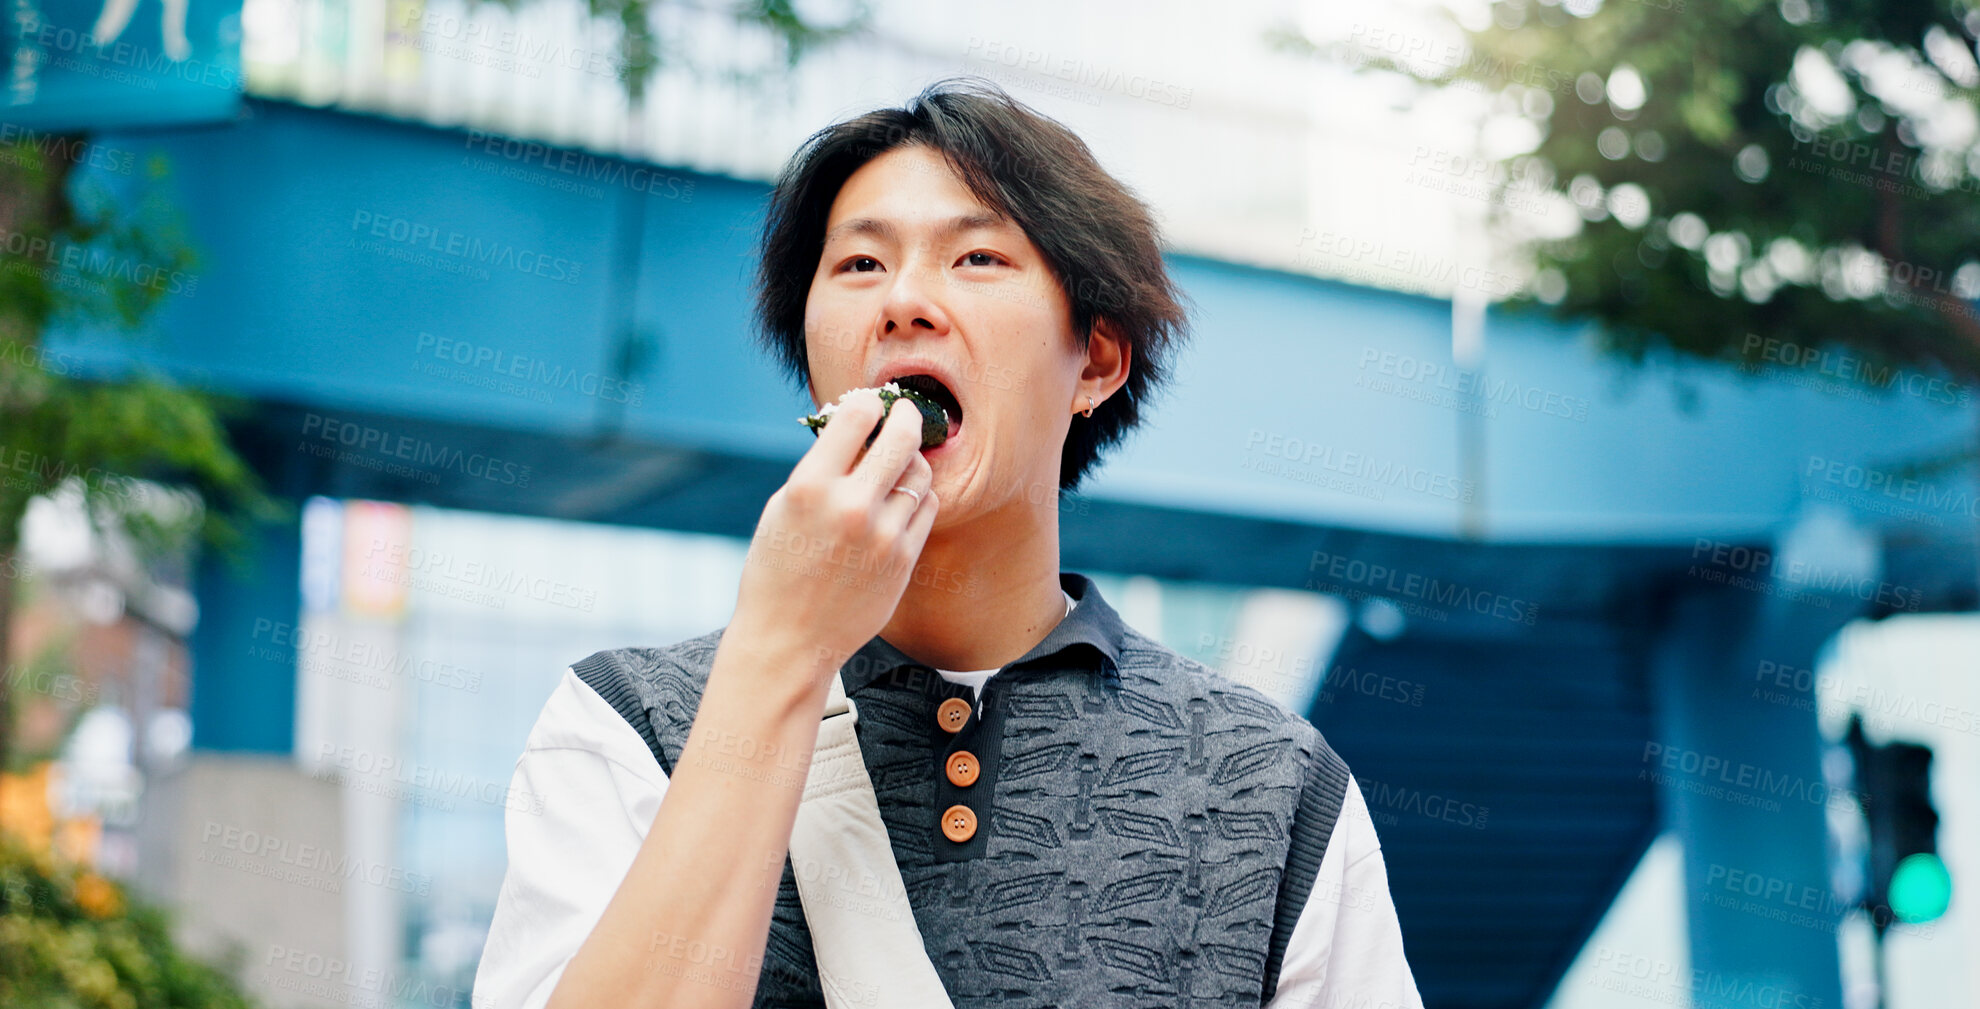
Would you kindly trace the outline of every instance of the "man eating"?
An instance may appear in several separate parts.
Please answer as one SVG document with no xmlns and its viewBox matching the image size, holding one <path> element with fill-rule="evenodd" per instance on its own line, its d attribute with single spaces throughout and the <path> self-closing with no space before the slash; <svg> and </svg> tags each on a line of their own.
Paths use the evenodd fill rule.
<svg viewBox="0 0 1980 1009">
<path fill-rule="evenodd" d="M 831 416 L 758 520 L 728 626 L 667 647 L 603 651 L 572 665 L 546 704 L 517 764 L 514 786 L 545 798 L 543 813 L 508 811 L 509 866 L 475 985 L 476 1008 L 932 1005 L 918 976 L 955 1006 L 1419 1006 L 1371 820 L 1346 766 L 1305 719 L 1125 625 L 1085 576 L 1059 570 L 1059 500 L 1132 430 L 1168 377 L 1188 322 L 1149 211 L 1070 131 L 986 85 L 943 81 L 901 108 L 875 111 L 819 131 L 796 152 L 770 196 L 758 281 L 758 312 L 766 348 Z M 811 755 L 841 697 L 856 705 L 856 750 L 884 831 L 879 874 L 798 857 Z M 884 413 L 878 389 L 892 383 L 940 404 L 947 423 L 938 444 L 923 448 L 923 416 L 903 400 Z M 883 913 L 887 893 L 902 894 L 911 916 Z"/>
</svg>

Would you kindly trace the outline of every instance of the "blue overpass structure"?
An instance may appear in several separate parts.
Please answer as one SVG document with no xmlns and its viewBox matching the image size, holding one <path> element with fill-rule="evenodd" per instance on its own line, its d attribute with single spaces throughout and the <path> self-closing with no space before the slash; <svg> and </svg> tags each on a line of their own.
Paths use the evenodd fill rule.
<svg viewBox="0 0 1980 1009">
<path fill-rule="evenodd" d="M 1152 419 L 1063 512 L 1064 567 L 1332 593 L 1361 609 L 1309 714 L 1356 770 L 1379 822 L 1409 952 L 1428 1006 L 1477 1009 L 1542 1005 L 1656 833 L 1684 834 L 1693 968 L 1738 982 L 1782 985 L 1840 1005 L 1835 936 L 1704 902 L 1712 864 L 1827 886 L 1820 738 L 1812 709 L 1751 700 L 1763 664 L 1813 669 L 1822 643 L 1851 618 L 1974 607 L 1974 475 L 1938 475 L 1898 502 L 1904 462 L 1963 442 L 1978 420 L 1969 390 L 1909 372 L 1871 391 L 1807 370 L 1755 374 L 1675 360 L 1628 368 L 1598 353 L 1586 332 L 1533 314 L 1491 312 L 1482 365 L 1467 371 L 1452 360 L 1450 303 L 1177 255 L 1172 267 L 1195 304 L 1195 340 Z M 168 297 L 141 339 L 72 327 L 50 343 L 101 376 L 150 368 L 248 401 L 235 440 L 275 491 L 295 501 L 316 494 L 743 536 L 812 437 L 792 420 L 811 406 L 751 343 L 748 285 L 765 186 L 482 135 L 250 100 L 234 123 L 102 135 L 118 148 L 165 155 L 202 259 L 193 290 Z M 210 752 L 291 752 L 296 688 L 238 654 L 252 619 L 297 602 L 298 528 L 263 529 L 254 570 L 202 569 L 194 699 L 195 747 Z M 1415 684 L 1417 701 L 1398 704 L 1369 678 Z"/>
</svg>

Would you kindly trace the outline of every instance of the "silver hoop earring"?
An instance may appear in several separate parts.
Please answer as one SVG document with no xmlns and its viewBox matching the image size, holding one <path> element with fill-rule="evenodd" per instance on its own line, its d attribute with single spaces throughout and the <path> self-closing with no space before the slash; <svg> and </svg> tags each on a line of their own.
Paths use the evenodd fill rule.
<svg viewBox="0 0 1980 1009">
<path fill-rule="evenodd" d="M 1082 415 L 1089 418 L 1092 416 L 1095 405 L 1094 397 L 1088 395 L 1089 406 L 1086 410 L 1082 412 Z"/>
</svg>

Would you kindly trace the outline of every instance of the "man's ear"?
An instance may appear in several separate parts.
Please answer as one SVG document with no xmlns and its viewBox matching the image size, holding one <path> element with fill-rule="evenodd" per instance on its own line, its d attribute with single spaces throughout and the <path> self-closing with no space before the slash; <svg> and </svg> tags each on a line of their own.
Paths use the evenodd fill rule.
<svg viewBox="0 0 1980 1009">
<path fill-rule="evenodd" d="M 1132 363 L 1132 346 L 1121 337 L 1119 327 L 1105 316 L 1096 318 L 1087 343 L 1086 361 L 1081 374 L 1082 385 L 1093 389 L 1092 394 L 1097 401 L 1110 397 L 1126 383 Z"/>
</svg>

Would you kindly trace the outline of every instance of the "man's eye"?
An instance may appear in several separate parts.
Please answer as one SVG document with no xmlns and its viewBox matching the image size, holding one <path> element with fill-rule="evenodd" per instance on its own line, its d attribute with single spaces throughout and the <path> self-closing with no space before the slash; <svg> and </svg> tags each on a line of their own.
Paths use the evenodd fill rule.
<svg viewBox="0 0 1980 1009">
<path fill-rule="evenodd" d="M 998 261 L 998 257 L 991 253 L 978 251 L 967 254 L 964 258 L 965 264 L 973 266 L 984 266 L 995 265 Z"/>
</svg>

